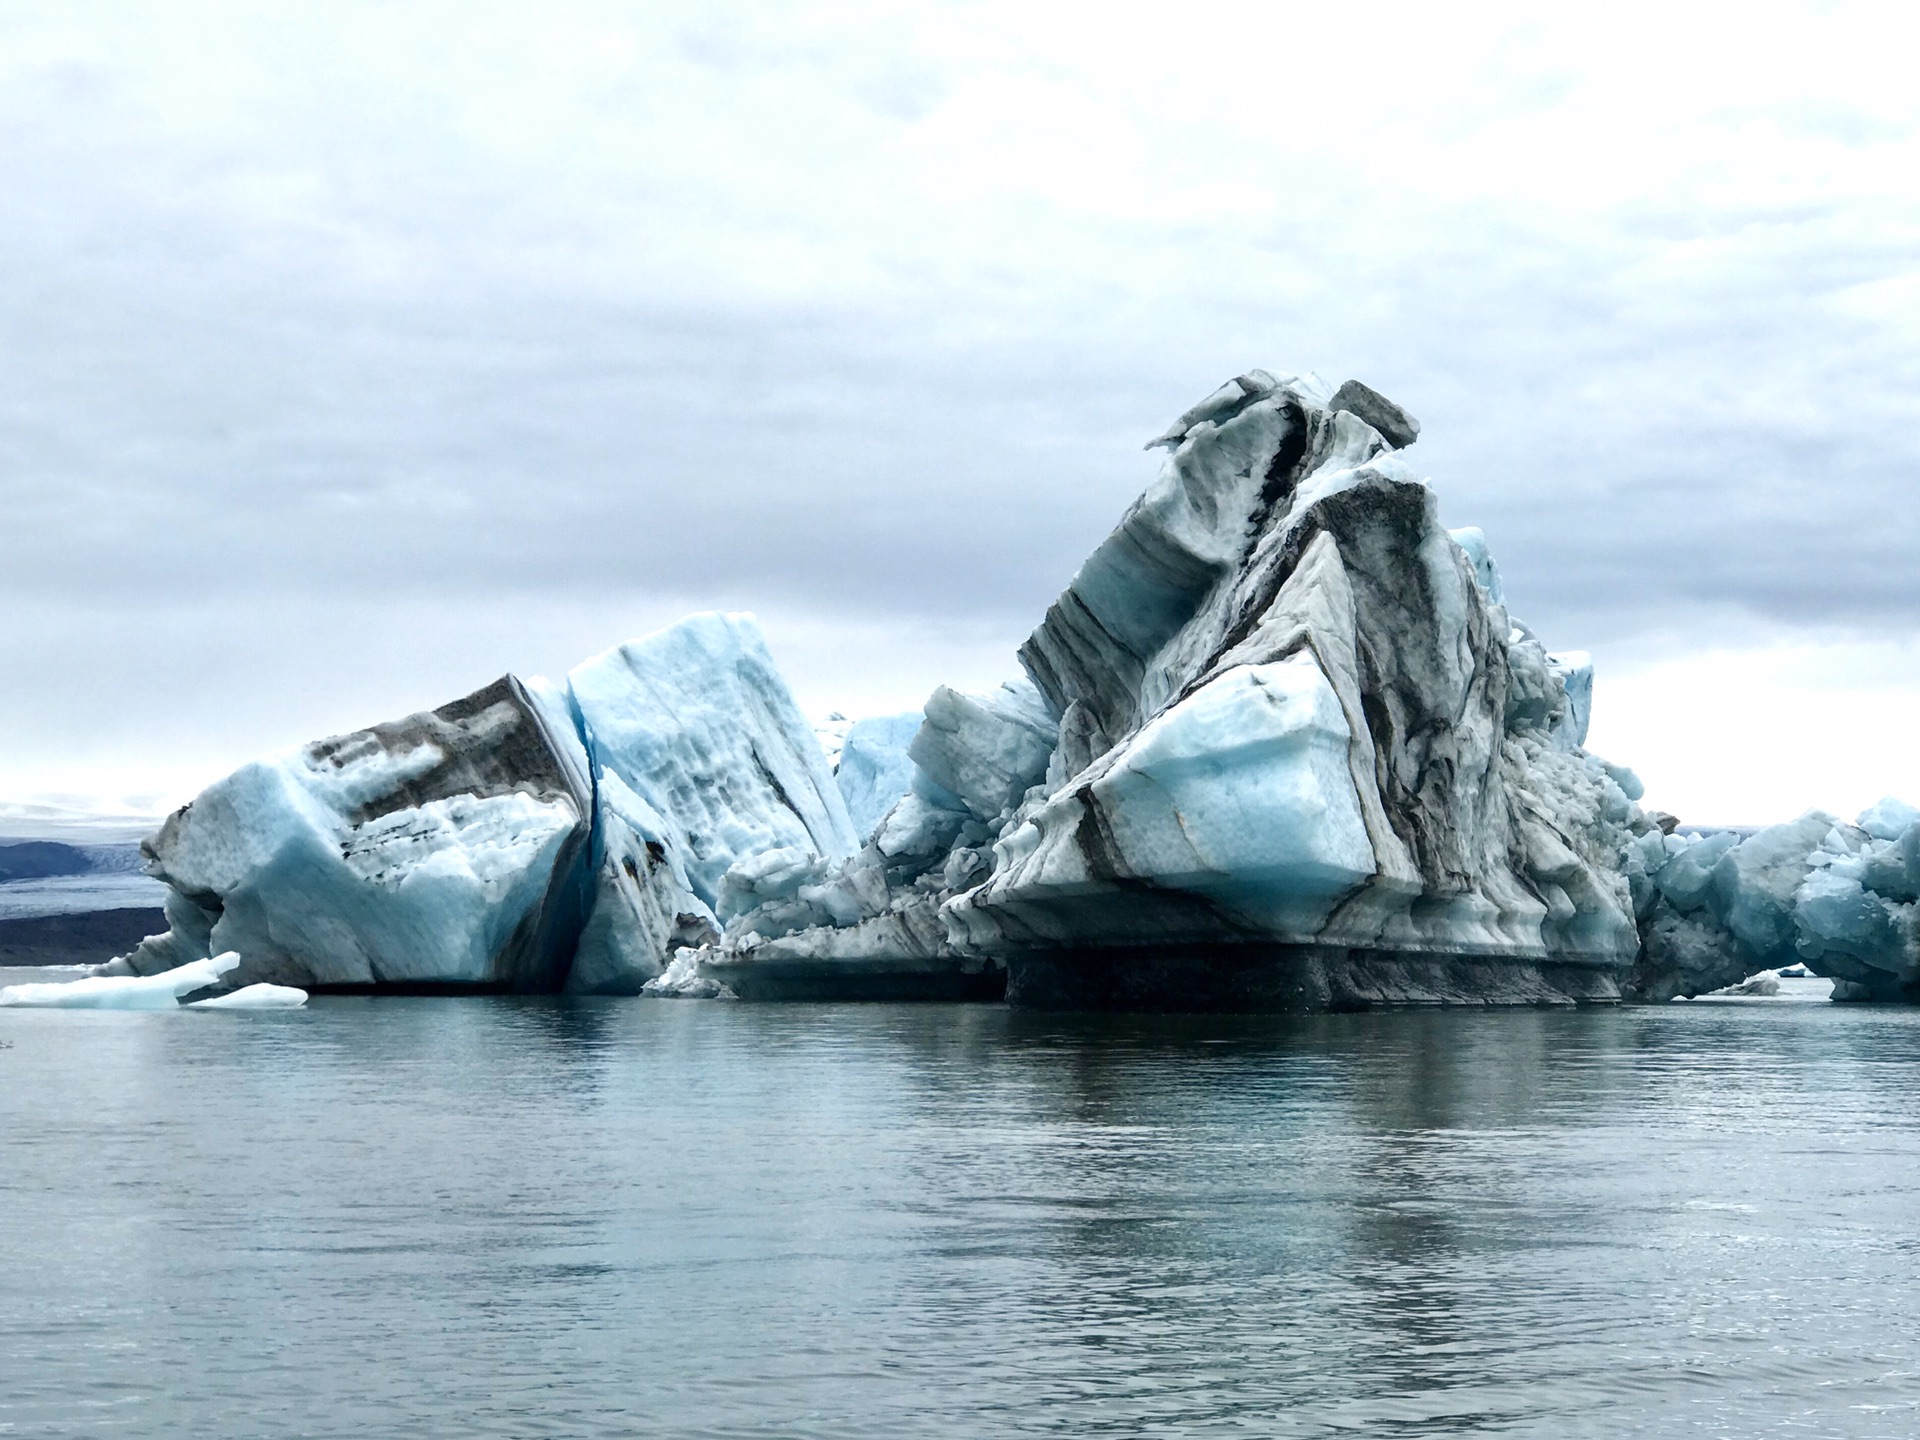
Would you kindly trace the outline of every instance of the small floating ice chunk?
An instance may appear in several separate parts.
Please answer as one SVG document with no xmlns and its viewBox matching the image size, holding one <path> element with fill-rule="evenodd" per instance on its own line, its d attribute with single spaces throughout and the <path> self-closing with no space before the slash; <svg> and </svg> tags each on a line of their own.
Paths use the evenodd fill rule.
<svg viewBox="0 0 1920 1440">
<path fill-rule="evenodd" d="M 1780 993 L 1780 971 L 1764 970 L 1736 984 L 1711 992 L 1714 997 L 1774 997 Z"/>
<path fill-rule="evenodd" d="M 227 952 L 222 955 L 195 961 L 151 977 L 90 977 L 69 982 L 23 984 L 0 989 L 0 1006 L 18 1007 L 129 1010 L 162 1010 L 178 1008 L 179 997 L 213 985 L 242 962 L 238 952 Z"/>
<path fill-rule="evenodd" d="M 654 998 L 707 999 L 731 999 L 736 998 L 730 989 L 704 973 L 700 964 L 700 950 L 683 947 L 676 951 L 673 959 L 662 973 L 643 987 L 642 994 Z"/>
<path fill-rule="evenodd" d="M 187 1008 L 205 1009 L 210 1008 L 243 1010 L 297 1008 L 305 1005 L 309 994 L 303 989 L 266 983 L 256 983 L 225 995 L 188 1003 Z"/>
</svg>

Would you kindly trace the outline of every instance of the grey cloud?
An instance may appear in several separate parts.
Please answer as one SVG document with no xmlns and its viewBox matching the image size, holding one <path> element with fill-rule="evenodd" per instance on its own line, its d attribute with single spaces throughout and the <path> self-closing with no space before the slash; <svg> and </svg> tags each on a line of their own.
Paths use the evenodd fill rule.
<svg viewBox="0 0 1920 1440">
<path fill-rule="evenodd" d="M 363 624 L 370 596 L 413 642 L 344 648 L 285 713 L 333 714 L 321 692 L 352 658 L 394 674 L 436 642 L 472 656 L 505 604 L 613 617 L 709 603 L 907 628 L 948 623 L 1018 639 L 1153 472 L 1139 444 L 1221 378 L 1259 363 L 1362 378 L 1412 409 L 1448 521 L 1487 529 L 1520 612 L 1555 644 L 1612 644 L 1761 620 L 1911 632 L 1920 622 L 1920 520 L 1914 516 L 1920 328 L 1837 308 L 1848 288 L 1909 272 L 1915 208 L 1887 214 L 1848 200 L 1713 204 L 1669 196 L 1585 220 L 1365 186 L 1333 159 L 1264 177 L 1283 204 L 1243 222 L 1166 210 L 1105 220 L 1009 194 L 993 218 L 956 206 L 951 238 L 888 206 L 888 152 L 949 95 L 951 77 L 897 38 L 849 59 L 824 40 L 681 29 L 661 42 L 756 115 L 658 115 L 681 81 L 595 91 L 609 153 L 573 120 L 528 111 L 525 149 L 492 139 L 447 95 L 356 72 L 349 56 L 302 57 L 299 26 L 275 43 L 236 32 L 233 107 L 182 120 L 130 48 L 18 66 L 0 106 L 0 179 L 21 217 L 0 238 L 0 600 L 18 613 L 75 615 L 67 661 L 17 636 L 0 648 L 58 694 L 101 696 L 124 674 L 158 707 L 195 706 L 195 667 L 241 676 L 246 650 Z M 821 127 L 818 198 L 701 172 L 699 128 Z M 164 664 L 100 639 L 99 613 L 164 617 Z M 43 697 L 0 721 L 0 739 L 80 714 Z M 1795 122 L 1860 145 L 1888 134 L 1824 109 Z M 1567 87 L 1552 74 L 1508 98 L 1524 112 L 1554 106 Z M 257 617 L 222 643 L 223 606 Z M 297 668 L 261 656 L 261 666 L 298 690 Z"/>
</svg>

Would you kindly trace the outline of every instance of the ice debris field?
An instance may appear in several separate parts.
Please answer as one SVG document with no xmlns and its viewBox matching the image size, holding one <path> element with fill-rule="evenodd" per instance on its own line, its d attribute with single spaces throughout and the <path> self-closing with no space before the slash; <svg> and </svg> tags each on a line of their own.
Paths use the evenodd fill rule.
<svg viewBox="0 0 1920 1440">
<path fill-rule="evenodd" d="M 1820 812 L 1754 833 L 1693 833 L 1650 804 L 1632 770 L 1585 749 L 1596 686 L 1586 654 L 1553 647 L 1512 613 L 1485 534 L 1441 524 L 1439 495 L 1416 463 L 1417 420 L 1365 384 L 1253 370 L 1214 390 L 1154 437 L 1160 469 L 1009 660 L 1021 672 L 988 694 L 937 688 L 919 711 L 812 728 L 801 715 L 751 616 L 704 614 L 592 657 L 558 680 L 507 676 L 447 705 L 254 761 L 207 789 L 143 844 L 145 873 L 165 886 L 167 929 L 75 985 L 14 987 L 6 1004 L 169 1005 L 201 988 L 211 1004 L 265 1003 L 304 989 L 448 988 L 672 998 L 1001 998 L 1030 1007 L 1265 1010 L 1432 1004 L 1611 1003 L 1703 994 L 1791 964 L 1833 979 L 1836 998 L 1886 1002 L 1920 999 L 1920 813 L 1889 800 L 1850 824 Z"/>
</svg>

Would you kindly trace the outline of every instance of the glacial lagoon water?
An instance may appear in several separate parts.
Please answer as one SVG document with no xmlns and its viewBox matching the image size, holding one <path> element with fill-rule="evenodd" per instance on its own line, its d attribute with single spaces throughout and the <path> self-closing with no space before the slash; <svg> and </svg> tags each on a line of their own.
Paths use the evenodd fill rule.
<svg viewBox="0 0 1920 1440">
<path fill-rule="evenodd" d="M 249 1015 L 0 1011 L 0 1435 L 261 1437 L 676 1436 L 1911 1436 L 1920 1432 L 1920 1013 L 1777 1000 L 1586 1012 L 1455 1012 L 1260 1019 L 1043 1016 L 984 1006 L 757 1006 L 715 1003 L 317 997 L 305 1011 Z"/>
</svg>

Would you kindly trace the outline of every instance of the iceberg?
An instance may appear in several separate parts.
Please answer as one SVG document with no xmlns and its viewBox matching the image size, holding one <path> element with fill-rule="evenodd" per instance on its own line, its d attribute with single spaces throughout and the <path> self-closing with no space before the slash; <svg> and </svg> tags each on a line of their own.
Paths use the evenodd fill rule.
<svg viewBox="0 0 1920 1440">
<path fill-rule="evenodd" d="M 0 1007 L 124 1010 L 141 1011 L 178 1009 L 181 996 L 218 985 L 242 963 L 239 954 L 229 953 L 194 961 L 152 976 L 87 977 L 67 982 L 32 983 L 0 988 Z"/>
<path fill-rule="evenodd" d="M 792 856 L 800 866 L 846 860 L 860 848 L 854 824 L 816 732 L 803 718 L 750 615 L 704 614 L 594 657 L 569 672 L 566 691 L 597 781 L 602 853 L 594 897 L 565 989 L 574 994 L 639 994 L 666 969 L 677 951 L 717 939 L 729 872 L 773 854 Z"/>
<path fill-rule="evenodd" d="M 924 721 L 909 744 L 909 759 L 942 793 L 959 798 L 967 810 L 984 821 L 1004 817 L 1044 775 L 1058 739 L 1058 723 L 1031 682 L 1019 681 L 1003 685 L 997 693 L 981 696 L 967 695 L 944 686 L 937 689 L 924 707 Z"/>
<path fill-rule="evenodd" d="M 104 989 L 8 1003 L 135 1003 L 223 951 L 244 954 L 213 1009 L 294 1003 L 292 990 L 414 988 L 751 999 L 993 997 L 1042 1008 L 1333 1009 L 1397 1003 L 1560 1004 L 1702 995 L 1797 963 L 1834 980 L 1836 998 L 1920 1000 L 1920 810 L 1888 797 L 1848 825 L 1821 811 L 1761 831 L 1686 831 L 1645 799 L 1634 771 L 1587 751 L 1595 672 L 1586 652 L 1553 649 L 1515 616 L 1485 533 L 1440 525 L 1438 496 L 1414 465 L 1415 417 L 1369 386 L 1254 369 L 1219 386 L 1148 444 L 1165 452 L 1158 474 L 1068 582 L 1016 655 L 1023 675 L 986 694 L 939 686 L 917 712 L 809 727 L 749 615 L 703 614 L 583 661 L 558 682 L 507 676 L 453 704 L 261 759 L 212 786 L 142 846 L 146 873 L 165 884 L 168 928 L 103 970 Z"/>
<path fill-rule="evenodd" d="M 1436 497 L 1400 452 L 1418 430 L 1398 407 L 1322 402 L 1315 388 L 1254 372 L 1231 403 L 1207 402 L 1159 439 L 1172 453 L 1160 476 L 1086 563 L 1020 654 L 1061 724 L 1049 794 L 997 841 L 992 877 L 948 902 L 946 914 L 968 945 L 1007 953 L 1011 998 L 1041 1004 L 1352 1005 L 1404 1000 L 1609 998 L 1639 942 L 1618 851 L 1642 818 L 1615 774 L 1579 749 L 1584 725 L 1568 676 L 1508 613 L 1483 535 L 1464 531 L 1471 552 L 1438 524 Z"/>
<path fill-rule="evenodd" d="M 1666 837 L 1664 852 L 1638 858 L 1652 890 L 1641 905 L 1643 945 L 1624 991 L 1630 999 L 1655 1000 L 1713 992 L 1764 969 L 1786 972 L 1796 965 L 1834 981 L 1836 1000 L 1920 1001 L 1920 811 L 1888 797 L 1847 824 L 1820 810 L 1755 832 Z"/>
<path fill-rule="evenodd" d="M 247 958 L 241 980 L 315 988 L 448 985 L 539 991 L 561 987 L 590 894 L 594 801 L 585 752 L 555 699 L 510 676 L 438 709 L 311 744 L 244 766 L 174 814 L 144 847 L 149 874 L 166 883 L 169 930 L 108 966 L 108 973 L 151 974 L 218 951 L 238 951 Z"/>
<path fill-rule="evenodd" d="M 800 715 L 750 616 L 703 614 L 585 661 L 560 683 L 509 676 L 443 707 L 301 747 L 243 766 L 174 814 L 141 848 L 148 874 L 165 883 L 168 929 L 101 969 L 102 978 L 153 976 L 228 949 L 247 957 L 235 983 L 304 989 L 458 989 L 636 995 L 669 964 L 675 950 L 717 939 L 721 880 L 734 863 L 785 848 L 840 862 L 860 845 L 819 741 Z"/>
<path fill-rule="evenodd" d="M 1593 671 L 1584 654 L 1551 654 L 1510 615 L 1483 534 L 1442 530 L 1433 494 L 1402 453 L 1419 433 L 1413 417 L 1368 387 L 1253 370 L 1218 388 L 1149 444 L 1171 451 L 1159 476 L 1087 561 L 1018 654 L 1027 678 L 984 697 L 937 689 L 908 748 L 912 777 L 853 857 L 800 869 L 785 858 L 743 863 L 729 875 L 721 941 L 684 952 L 677 972 L 744 997 L 870 982 L 885 965 L 928 984 L 1005 986 L 1008 999 L 1028 1005 L 1310 1009 L 1402 1001 L 1542 1003 L 1613 999 L 1641 944 L 1624 854 L 1654 824 L 1639 810 L 1637 778 L 1584 752 Z"/>
<path fill-rule="evenodd" d="M 835 860 L 855 853 L 860 841 L 818 739 L 801 714 L 750 616 L 706 613 L 588 660 L 567 675 L 570 700 L 598 769 L 615 776 L 658 815 L 671 819 L 690 888 L 709 907 L 717 902 L 721 877 L 736 860 L 776 848 L 799 848 Z"/>
</svg>

